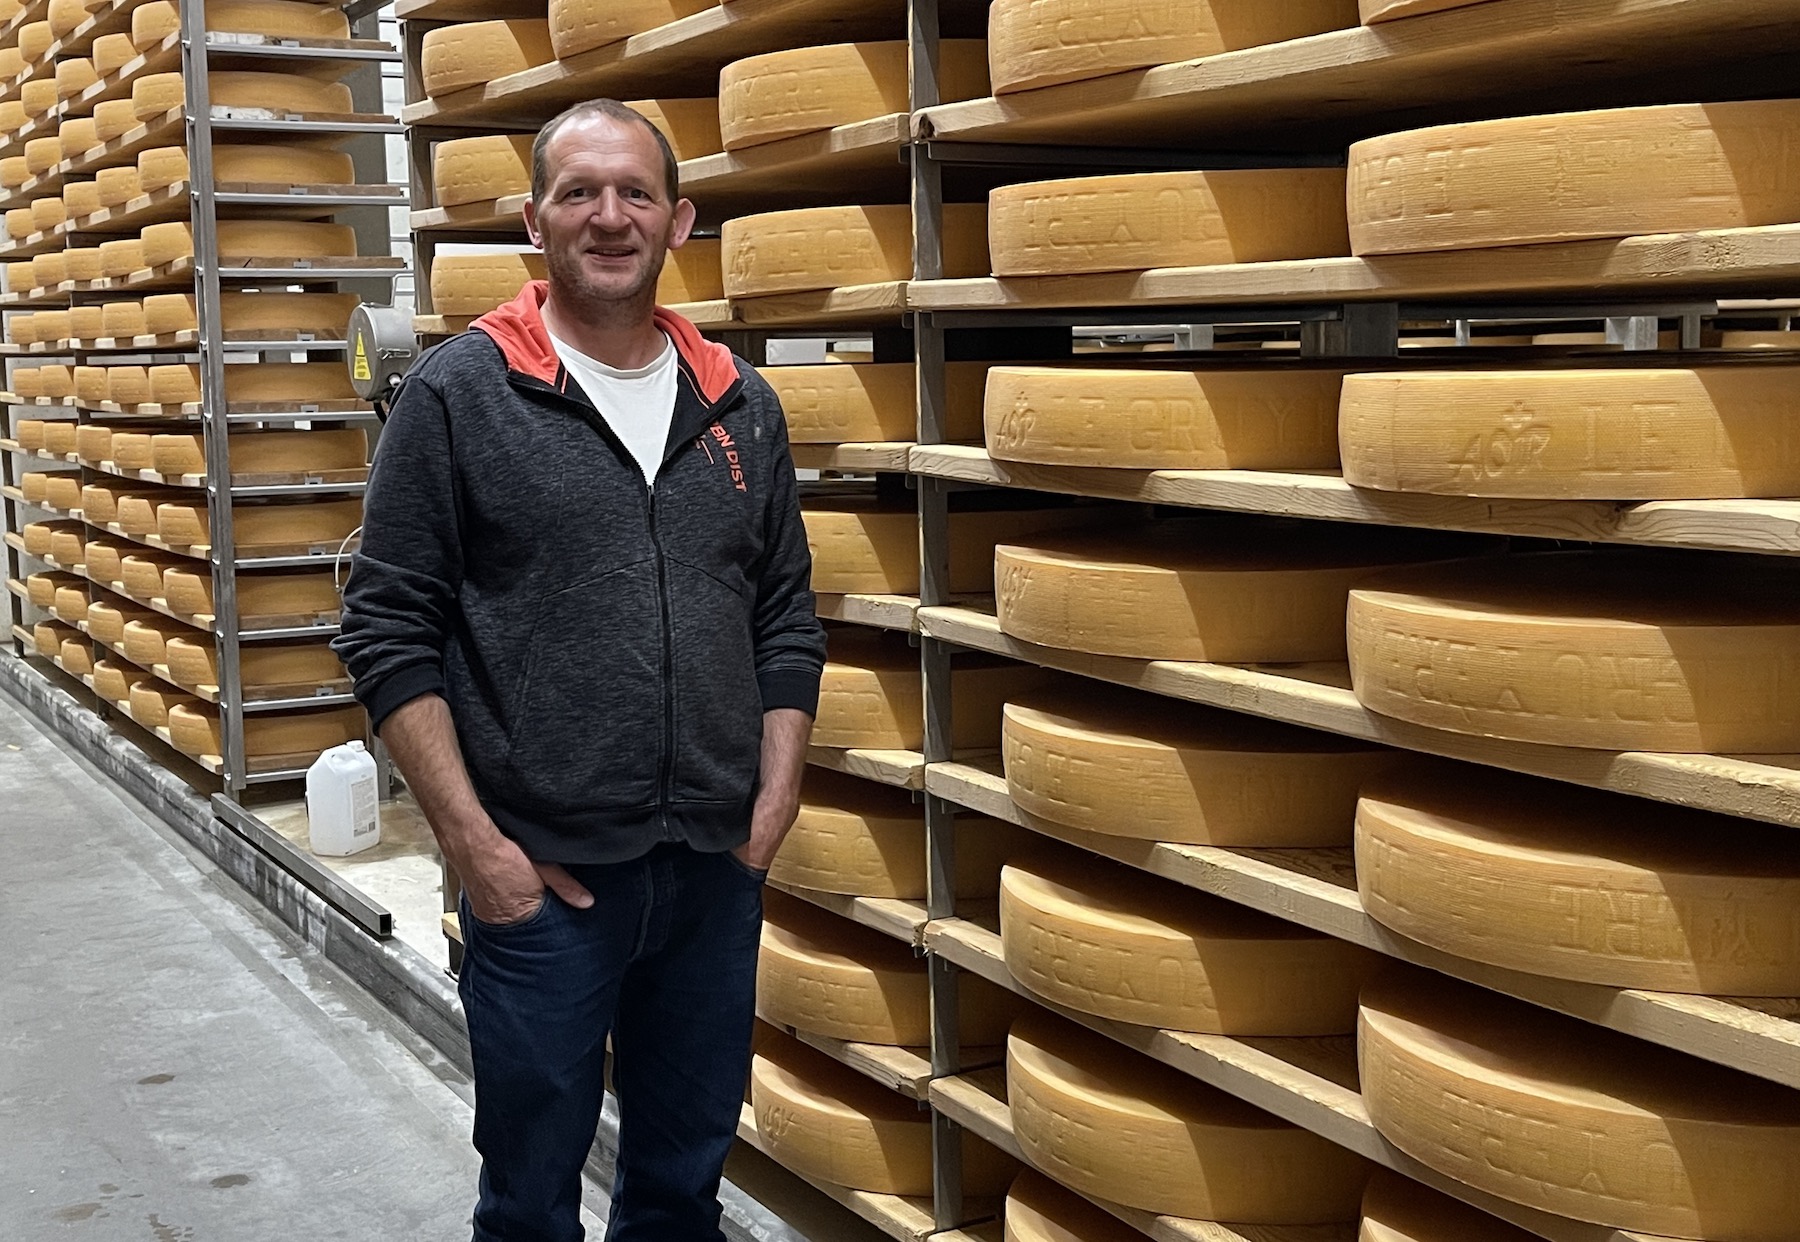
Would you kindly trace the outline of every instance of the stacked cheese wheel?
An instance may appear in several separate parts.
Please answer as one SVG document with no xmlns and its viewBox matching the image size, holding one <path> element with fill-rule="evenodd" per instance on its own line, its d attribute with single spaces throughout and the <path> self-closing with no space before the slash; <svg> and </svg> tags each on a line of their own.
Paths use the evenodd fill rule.
<svg viewBox="0 0 1800 1242">
<path fill-rule="evenodd" d="M 730 151 L 910 110 L 907 45 L 903 42 L 838 44 L 767 53 L 728 65 L 720 73 L 719 119 L 724 148 Z M 986 46 L 977 40 L 943 40 L 939 46 L 939 87 L 943 103 L 987 95 Z"/>
<path fill-rule="evenodd" d="M 917 515 L 914 509 L 889 506 L 871 498 L 849 497 L 803 500 L 802 515 L 813 560 L 812 585 L 816 592 L 830 594 L 917 594 L 920 584 Z M 1090 521 L 1090 511 L 1077 508 L 999 509 L 956 512 L 950 518 L 950 590 L 958 592 L 981 592 L 989 585 L 995 545 L 1081 525 Z"/>
<path fill-rule="evenodd" d="M 760 371 L 780 399 L 792 443 L 816 444 L 915 440 L 917 432 L 916 372 L 912 363 L 830 362 L 821 364 L 769 366 Z M 947 363 L 946 368 L 947 430 L 950 441 L 979 437 L 986 363 Z"/>
<path fill-rule="evenodd" d="M 725 293 L 731 298 L 822 291 L 840 287 L 910 280 L 913 274 L 911 211 L 904 205 L 813 208 L 772 212 L 727 220 L 722 230 Z M 951 204 L 944 207 L 942 240 L 943 272 L 946 277 L 982 276 L 989 272 L 986 211 L 981 205 Z"/>
<path fill-rule="evenodd" d="M 813 744 L 824 747 L 916 751 L 923 746 L 923 685 L 918 653 L 899 635 L 847 627 L 830 630 L 828 660 L 823 675 L 818 716 L 812 737 Z M 1048 675 L 1041 670 L 1012 662 L 973 657 L 952 670 L 952 743 L 958 748 L 993 749 L 999 741 L 1001 705 L 1010 698 L 1045 684 Z"/>
</svg>

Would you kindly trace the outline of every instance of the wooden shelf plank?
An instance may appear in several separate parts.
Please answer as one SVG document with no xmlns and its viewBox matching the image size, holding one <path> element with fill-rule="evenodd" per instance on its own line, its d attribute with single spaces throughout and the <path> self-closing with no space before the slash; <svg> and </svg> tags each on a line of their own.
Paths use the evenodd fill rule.
<svg viewBox="0 0 1800 1242">
<path fill-rule="evenodd" d="M 923 900 L 859 897 L 824 892 L 770 879 L 770 887 L 916 947 L 923 943 L 924 931 L 928 918 Z"/>
<path fill-rule="evenodd" d="M 919 601 L 916 597 L 891 595 L 843 594 L 823 594 L 816 596 L 815 612 L 819 618 L 905 632 L 916 632 Z"/>
<path fill-rule="evenodd" d="M 794 444 L 790 446 L 795 467 L 804 469 L 866 473 L 907 473 L 910 466 L 910 455 L 915 446 L 909 442 L 865 442 L 834 444 Z"/>
<path fill-rule="evenodd" d="M 803 1030 L 771 1019 L 759 1012 L 757 1017 L 766 1024 L 811 1047 L 891 1090 L 915 1100 L 925 1100 L 932 1076 L 927 1049 L 845 1041 Z"/>
<path fill-rule="evenodd" d="M 1382 256 L 1370 259 L 1342 257 L 1095 274 L 1000 279 L 991 277 L 912 282 L 905 299 L 911 308 L 930 311 L 1024 311 L 1049 309 L 1241 304 L 1270 306 L 1367 301 L 1478 299 L 1516 296 L 1580 298 L 1587 301 L 1625 295 L 1700 296 L 1734 290 L 1764 290 L 1800 280 L 1800 225 L 1793 224 L 1463 251 Z"/>
<path fill-rule="evenodd" d="M 1379 492 L 1350 486 L 1338 474 L 1235 470 L 1135 470 L 1035 465 L 995 460 L 980 446 L 920 445 L 910 453 L 912 473 L 974 483 L 1137 502 L 1314 519 L 1610 543 L 1800 555 L 1800 500 L 1708 500 L 1640 502 L 1526 501 Z"/>
<path fill-rule="evenodd" d="M 958 763 L 929 765 L 926 791 L 967 809 L 1010 822 L 1154 874 L 1417 965 L 1788 1086 L 1800 1087 L 1800 999 L 1739 1000 L 1606 987 L 1532 975 L 1458 958 L 1394 934 L 1366 914 L 1357 893 L 1351 849 L 1235 849 L 1156 842 L 1084 832 L 1030 816 L 1013 804 L 996 759 L 982 764 Z"/>
<path fill-rule="evenodd" d="M 924 788 L 924 757 L 919 752 L 891 750 L 842 749 L 810 746 L 808 756 L 809 763 L 846 774 L 902 788 L 915 790 Z"/>
<path fill-rule="evenodd" d="M 876 326 L 897 322 L 910 307 L 909 288 L 913 282 L 892 281 L 809 292 L 729 299 L 735 316 L 743 325 L 751 327 L 821 327 Z"/>
<path fill-rule="evenodd" d="M 905 1198 L 851 1189 L 803 1175 L 799 1176 L 832 1199 L 898 1242 L 924 1242 L 936 1229 L 929 1200 Z M 759 1133 L 753 1108 L 747 1103 L 742 1108 L 737 1132 L 740 1140 L 772 1159 L 773 1154 Z"/>
<path fill-rule="evenodd" d="M 703 218 L 729 217 L 753 212 L 849 202 L 905 201 L 909 179 L 899 153 L 910 138 L 910 117 L 903 112 L 682 162 L 679 169 L 682 194 L 695 202 Z"/>
<path fill-rule="evenodd" d="M 1165 695 L 1412 750 L 1733 815 L 1800 827 L 1800 755 L 1721 756 L 1602 751 L 1493 740 L 1422 727 L 1379 716 L 1361 707 L 1350 688 L 1346 664 L 1299 665 L 1270 668 L 1102 657 L 1023 643 L 1002 633 L 993 614 L 964 607 L 920 608 L 920 633 L 950 643 Z"/>
<path fill-rule="evenodd" d="M 1358 27 L 1196 60 L 925 110 L 915 122 L 919 135 L 941 141 L 1199 147 L 1222 141 L 1273 148 L 1280 138 L 1321 149 L 1364 136 L 1479 115 L 1514 115 L 1541 109 L 1544 92 L 1553 90 L 1559 110 L 1681 98 L 1681 89 L 1646 90 L 1645 80 L 1677 74 L 1695 82 L 1721 63 L 1759 57 L 1771 62 L 1800 46 L 1800 28 L 1792 0 L 1508 0 L 1368 27 Z M 1720 84 L 1745 75 L 1740 63 L 1711 76 Z M 1763 69 L 1778 83 L 1778 63 Z"/>
</svg>

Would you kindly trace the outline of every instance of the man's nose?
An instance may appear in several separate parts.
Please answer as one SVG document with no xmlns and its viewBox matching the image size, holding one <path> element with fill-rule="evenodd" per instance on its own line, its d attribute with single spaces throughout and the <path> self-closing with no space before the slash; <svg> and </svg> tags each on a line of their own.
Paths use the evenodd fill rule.
<svg viewBox="0 0 1800 1242">
<path fill-rule="evenodd" d="M 593 217 L 595 224 L 602 229 L 612 231 L 621 230 L 629 226 L 629 218 L 624 209 L 622 197 L 614 190 L 606 189 L 596 196 Z"/>
</svg>

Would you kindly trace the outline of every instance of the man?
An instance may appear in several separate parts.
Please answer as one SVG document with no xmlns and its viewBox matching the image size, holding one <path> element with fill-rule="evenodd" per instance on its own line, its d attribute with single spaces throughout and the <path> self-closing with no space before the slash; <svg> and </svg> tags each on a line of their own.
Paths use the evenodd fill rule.
<svg viewBox="0 0 1800 1242">
<path fill-rule="evenodd" d="M 716 1192 L 747 1081 L 763 875 L 793 819 L 825 652 L 782 411 L 764 380 L 653 300 L 667 250 L 683 245 L 694 223 L 666 139 L 638 113 L 608 100 L 569 109 L 537 134 L 526 229 L 546 256 L 548 276 L 425 357 L 405 381 L 379 443 L 336 651 L 462 884 L 463 996 L 477 1084 L 474 1142 L 483 1159 L 474 1242 L 579 1240 L 580 1172 L 601 1113 L 605 1043 L 611 1036 L 622 1135 L 607 1238 L 613 1242 L 697 1242 L 721 1238 Z"/>
</svg>

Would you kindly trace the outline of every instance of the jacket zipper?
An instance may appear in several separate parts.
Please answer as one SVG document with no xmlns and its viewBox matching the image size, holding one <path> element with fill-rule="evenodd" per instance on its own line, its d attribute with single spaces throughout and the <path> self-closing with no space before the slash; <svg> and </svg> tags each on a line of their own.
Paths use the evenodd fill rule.
<svg viewBox="0 0 1800 1242">
<path fill-rule="evenodd" d="M 675 737 L 675 706 L 672 628 L 672 610 L 668 595 L 665 559 L 656 520 L 655 492 L 653 483 L 645 490 L 648 527 L 653 549 L 659 602 L 663 697 L 663 725 L 659 771 L 659 819 L 664 839 L 673 839 L 668 822 L 668 806 L 672 796 Z"/>
</svg>

